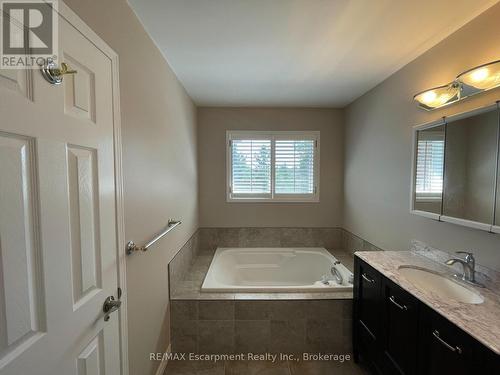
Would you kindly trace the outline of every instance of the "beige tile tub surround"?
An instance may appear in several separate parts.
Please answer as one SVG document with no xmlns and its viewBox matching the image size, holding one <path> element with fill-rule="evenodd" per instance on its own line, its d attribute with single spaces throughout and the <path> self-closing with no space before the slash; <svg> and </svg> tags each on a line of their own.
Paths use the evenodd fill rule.
<svg viewBox="0 0 500 375">
<path fill-rule="evenodd" d="M 269 299 L 273 300 L 284 299 L 313 299 L 352 298 L 352 292 L 308 293 L 201 293 L 201 286 L 217 247 L 325 247 L 349 269 L 353 270 L 353 252 L 360 250 L 381 250 L 362 239 L 340 228 L 200 228 L 185 244 L 169 264 L 170 284 L 170 298 L 174 300 L 207 299 L 217 299 L 221 300 L 232 299 Z"/>
<path fill-rule="evenodd" d="M 353 295 L 353 291 L 317 292 L 293 293 L 278 293 L 274 292 L 270 293 L 229 292 L 202 292 L 201 288 L 203 281 L 213 255 L 208 256 L 200 256 L 196 257 L 194 263 L 186 274 L 185 278 L 176 284 L 172 283 L 172 287 L 170 295 L 171 300 L 294 300 L 337 299 L 352 299 Z M 347 259 L 352 263 L 353 258 L 351 254 L 343 253 L 340 254 L 336 252 L 333 254 L 340 259 Z M 201 268 L 205 269 L 201 274 L 196 271 Z"/>
<path fill-rule="evenodd" d="M 342 228 L 342 244 L 341 249 L 345 251 L 350 254 L 354 254 L 357 251 L 381 251 L 384 250 L 374 245 L 360 237 Z"/>
<path fill-rule="evenodd" d="M 341 228 L 200 228 L 184 245 L 169 264 L 169 269 L 171 290 L 176 290 L 180 281 L 200 281 L 199 273 L 204 271 L 203 278 L 207 271 L 213 255 L 217 247 L 264 247 L 299 246 L 319 246 L 333 249 L 340 248 L 344 239 Z M 184 286 L 189 287 L 189 283 Z"/>
<path fill-rule="evenodd" d="M 343 236 L 342 229 L 337 227 L 240 227 L 238 228 L 231 227 L 227 228 L 199 228 L 199 251 L 206 253 L 215 252 L 217 247 L 323 247 L 333 249 L 337 249 L 342 246 Z"/>
<path fill-rule="evenodd" d="M 236 300 L 221 301 L 213 300 L 171 300 L 172 348 L 172 352 L 219 353 L 294 353 L 313 352 L 350 354 L 351 350 L 351 328 L 352 300 L 337 300 L 282 300 L 252 301 Z"/>
<path fill-rule="evenodd" d="M 399 285 L 427 305 L 498 354 L 500 354 L 500 326 L 497 321 L 500 316 L 500 295 L 486 288 L 475 288 L 484 298 L 484 302 L 480 304 L 467 304 L 439 298 L 430 291 L 419 289 L 403 277 L 397 269 L 402 265 L 414 265 L 450 274 L 449 268 L 433 261 L 414 252 L 406 251 L 384 251 L 382 252 L 358 252 L 354 254 L 369 264 L 385 276 Z M 495 290 L 499 291 L 500 285 L 497 285 Z"/>
</svg>

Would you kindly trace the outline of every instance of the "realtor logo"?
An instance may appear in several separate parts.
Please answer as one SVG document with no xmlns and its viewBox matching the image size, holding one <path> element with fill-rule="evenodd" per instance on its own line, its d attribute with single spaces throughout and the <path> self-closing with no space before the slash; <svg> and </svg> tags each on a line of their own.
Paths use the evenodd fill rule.
<svg viewBox="0 0 500 375">
<path fill-rule="evenodd" d="M 45 65 L 49 61 L 54 61 L 57 57 L 57 12 L 57 0 L 13 0 L 7 1 L 5 0 L 0 2 L 1 26 L 1 68 L 9 68 L 14 69 L 37 68 L 41 65 Z"/>
</svg>

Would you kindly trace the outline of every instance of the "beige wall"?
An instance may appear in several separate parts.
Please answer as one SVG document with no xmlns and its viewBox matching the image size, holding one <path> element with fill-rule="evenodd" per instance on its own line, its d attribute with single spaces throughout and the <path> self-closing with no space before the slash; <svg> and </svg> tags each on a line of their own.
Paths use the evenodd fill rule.
<svg viewBox="0 0 500 375">
<path fill-rule="evenodd" d="M 197 227 L 196 109 L 160 53 L 146 33 L 125 0 L 109 0 L 104 3 L 98 0 L 66 0 L 67 4 L 99 35 L 119 54 L 123 148 L 126 239 L 142 243 L 165 225 L 169 217 L 181 218 L 184 223 L 146 254 L 137 254 L 127 259 L 127 277 L 130 375 L 154 374 L 159 363 L 149 362 L 149 352 L 165 351 L 169 342 L 168 285 L 167 265 L 173 255 L 193 233 Z"/>
<path fill-rule="evenodd" d="M 500 236 L 411 215 L 409 209 L 411 175 L 412 126 L 448 115 L 492 103 L 500 98 L 500 89 L 467 100 L 460 104 L 428 113 L 418 109 L 412 99 L 413 94 L 425 89 L 449 82 L 460 72 L 473 66 L 500 58 L 500 5 L 496 5 L 357 100 L 347 108 L 346 119 L 345 188 L 345 228 L 386 250 L 407 250 L 410 239 L 419 239 L 435 247 L 450 251 L 461 250 L 473 250 L 481 264 L 500 270 Z"/>
<path fill-rule="evenodd" d="M 311 227 L 324 227 L 341 225 L 342 216 L 343 156 L 343 114 L 342 110 L 325 109 L 257 108 L 199 108 L 198 113 L 199 198 L 200 202 L 200 227 L 231 227 L 248 226 L 263 227 L 267 226 L 280 227 L 292 226 Z M 320 177 L 320 203 L 226 203 L 226 130 L 320 130 Z"/>
</svg>

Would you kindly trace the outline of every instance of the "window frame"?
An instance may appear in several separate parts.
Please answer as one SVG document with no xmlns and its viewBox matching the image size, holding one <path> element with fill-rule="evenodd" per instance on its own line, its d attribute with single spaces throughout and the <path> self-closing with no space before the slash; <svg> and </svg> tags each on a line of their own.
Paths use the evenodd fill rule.
<svg viewBox="0 0 500 375">
<path fill-rule="evenodd" d="M 320 131 L 258 131 L 226 130 L 226 201 L 233 203 L 319 203 L 320 189 Z M 232 141 L 240 139 L 267 139 L 271 141 L 271 190 L 270 194 L 232 194 Z M 275 144 L 277 140 L 311 140 L 315 141 L 314 155 L 313 160 L 313 178 L 314 190 L 312 194 L 288 194 L 284 193 L 278 194 L 275 193 L 275 181 L 276 177 L 275 172 L 276 168 L 275 163 Z"/>
</svg>

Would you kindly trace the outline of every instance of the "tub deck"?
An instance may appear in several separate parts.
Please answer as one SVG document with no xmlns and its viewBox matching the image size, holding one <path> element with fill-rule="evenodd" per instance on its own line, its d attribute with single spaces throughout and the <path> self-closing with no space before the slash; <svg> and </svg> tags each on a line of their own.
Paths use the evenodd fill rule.
<svg viewBox="0 0 500 375">
<path fill-rule="evenodd" d="M 191 265 L 180 281 L 173 287 L 171 283 L 170 300 L 314 300 L 337 299 L 353 299 L 353 294 L 352 289 L 341 291 L 307 292 L 270 292 L 266 293 L 246 292 L 202 292 L 201 288 L 215 253 L 205 253 L 201 252 L 195 256 Z M 329 250 L 329 252 L 343 264 L 349 271 L 353 272 L 353 266 L 354 258 L 352 253 L 342 250 Z"/>
</svg>

